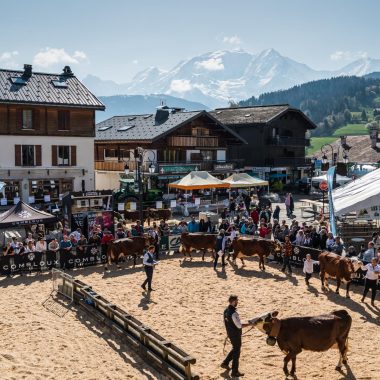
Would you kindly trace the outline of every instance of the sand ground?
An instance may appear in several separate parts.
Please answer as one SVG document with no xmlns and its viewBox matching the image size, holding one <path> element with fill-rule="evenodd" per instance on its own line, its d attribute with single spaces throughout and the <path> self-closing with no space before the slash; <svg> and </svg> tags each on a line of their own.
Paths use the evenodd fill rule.
<svg viewBox="0 0 380 380">
<path fill-rule="evenodd" d="M 229 265 L 224 272 L 220 268 L 214 273 L 209 257 L 203 263 L 197 255 L 192 262 L 180 263 L 179 255 L 166 258 L 161 261 L 154 274 L 154 291 L 149 299 L 140 287 L 145 275 L 140 266 L 104 274 L 102 267 L 91 267 L 71 272 L 106 298 L 122 307 L 169 340 L 175 343 L 197 359 L 194 370 L 203 380 L 230 378 L 219 366 L 223 358 L 223 345 L 225 333 L 221 316 L 230 293 L 238 294 L 240 298 L 239 311 L 242 319 L 251 318 L 260 313 L 274 309 L 280 312 L 280 317 L 299 315 L 316 315 L 343 308 L 351 314 L 353 321 L 350 336 L 349 367 L 344 367 L 342 372 L 334 371 L 339 357 L 336 350 L 320 353 L 304 352 L 299 355 L 297 361 L 297 379 L 380 379 L 379 343 L 380 339 L 380 308 L 360 303 L 362 287 L 352 286 L 352 299 L 333 293 L 321 293 L 320 282 L 316 275 L 311 281 L 312 286 L 307 290 L 302 274 L 299 270 L 290 278 L 282 274 L 276 264 L 268 264 L 266 272 L 259 271 L 257 259 L 249 259 L 245 268 L 235 270 Z M 164 379 L 125 346 L 114 340 L 81 311 L 72 306 L 69 310 L 59 306 L 56 314 L 41 305 L 48 296 L 52 285 L 49 273 L 0 280 L 0 379 L 113 379 Z M 240 370 L 246 373 L 244 379 L 285 379 L 282 370 L 283 355 L 277 346 L 273 347 L 267 345 L 264 337 L 258 330 L 253 330 L 244 335 Z M 63 317 L 59 316 L 60 311 L 67 312 Z"/>
</svg>

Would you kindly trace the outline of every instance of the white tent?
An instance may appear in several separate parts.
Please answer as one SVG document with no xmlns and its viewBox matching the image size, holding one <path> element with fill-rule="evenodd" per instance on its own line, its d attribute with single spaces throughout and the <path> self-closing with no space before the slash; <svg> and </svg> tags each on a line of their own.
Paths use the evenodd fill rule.
<svg viewBox="0 0 380 380">
<path fill-rule="evenodd" d="M 343 184 L 352 181 L 352 178 L 351 178 L 337 174 L 336 177 L 336 182 L 339 184 Z M 322 175 L 317 177 L 314 177 L 312 178 L 312 182 L 320 182 L 327 181 L 327 174 Z"/>
<path fill-rule="evenodd" d="M 215 188 L 227 188 L 230 186 L 222 181 L 205 171 L 193 171 L 181 179 L 168 185 L 170 187 L 186 190 L 208 189 Z"/>
<path fill-rule="evenodd" d="M 235 173 L 223 180 L 223 182 L 228 184 L 232 188 L 242 188 L 247 187 L 245 188 L 260 186 L 267 186 L 269 185 L 268 181 L 267 181 L 257 178 L 251 176 L 246 173 Z"/>
<path fill-rule="evenodd" d="M 336 216 L 342 215 L 352 211 L 357 211 L 375 206 L 380 205 L 380 169 L 377 169 L 366 174 L 360 178 L 341 187 L 334 190 L 332 194 L 333 204 Z"/>
</svg>

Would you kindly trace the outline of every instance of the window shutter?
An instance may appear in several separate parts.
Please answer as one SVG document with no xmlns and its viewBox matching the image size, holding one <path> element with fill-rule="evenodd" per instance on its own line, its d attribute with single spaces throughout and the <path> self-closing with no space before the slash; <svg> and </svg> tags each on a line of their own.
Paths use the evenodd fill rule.
<svg viewBox="0 0 380 380">
<path fill-rule="evenodd" d="M 76 148 L 78 147 L 74 146 L 71 146 L 71 159 L 70 166 L 75 166 L 77 165 Z"/>
<path fill-rule="evenodd" d="M 21 166 L 21 145 L 15 145 L 15 166 Z"/>
<path fill-rule="evenodd" d="M 35 165 L 37 166 L 41 166 L 42 164 L 42 149 L 41 145 L 35 145 L 35 154 L 36 160 Z"/>
<path fill-rule="evenodd" d="M 23 117 L 23 110 L 21 109 L 17 109 L 16 112 L 16 121 L 17 127 L 18 129 L 22 129 Z"/>
<path fill-rule="evenodd" d="M 52 161 L 52 166 L 57 166 L 57 153 L 58 149 L 56 145 L 53 145 L 52 148 L 52 158 L 51 163 Z"/>
<path fill-rule="evenodd" d="M 36 130 L 39 130 L 40 128 L 40 111 L 36 109 L 34 110 L 33 111 L 33 115 L 32 128 Z"/>
<path fill-rule="evenodd" d="M 70 111 L 66 111 L 65 114 L 65 128 L 66 130 L 70 130 Z"/>
</svg>

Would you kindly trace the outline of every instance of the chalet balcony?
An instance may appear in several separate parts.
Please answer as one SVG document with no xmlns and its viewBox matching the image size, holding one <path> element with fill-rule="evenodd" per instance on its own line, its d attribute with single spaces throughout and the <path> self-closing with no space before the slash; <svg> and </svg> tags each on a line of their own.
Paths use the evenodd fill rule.
<svg viewBox="0 0 380 380">
<path fill-rule="evenodd" d="M 156 173 L 171 172 L 180 172 L 187 173 L 193 170 L 208 171 L 223 170 L 227 171 L 242 167 L 244 163 L 244 159 L 233 159 L 235 160 L 221 161 L 212 160 L 208 161 L 203 160 L 201 161 L 185 161 L 167 162 L 159 161 L 155 163 L 156 167 Z M 126 162 L 120 161 L 95 161 L 95 170 L 106 171 L 114 171 L 123 172 Z M 136 165 L 135 161 L 129 161 L 128 166 L 130 171 L 136 170 Z M 149 162 L 144 162 L 141 169 L 145 172 L 149 172 Z"/>
<path fill-rule="evenodd" d="M 306 157 L 275 157 L 277 158 L 273 158 L 267 159 L 265 161 L 265 165 L 270 166 L 286 166 L 291 167 L 304 166 L 308 166 L 309 164 L 305 158 Z"/>
<path fill-rule="evenodd" d="M 310 139 L 293 137 L 281 136 L 276 136 L 278 137 L 271 138 L 267 140 L 268 145 L 283 146 L 296 146 L 294 147 L 301 146 L 310 146 Z"/>
<path fill-rule="evenodd" d="M 168 146 L 177 147 L 219 147 L 219 140 L 218 136 L 169 136 L 167 139 Z"/>
</svg>

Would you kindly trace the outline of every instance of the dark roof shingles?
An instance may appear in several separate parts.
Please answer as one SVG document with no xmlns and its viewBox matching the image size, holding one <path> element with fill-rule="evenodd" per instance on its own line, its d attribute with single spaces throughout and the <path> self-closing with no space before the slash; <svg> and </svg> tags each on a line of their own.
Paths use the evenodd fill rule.
<svg viewBox="0 0 380 380">
<path fill-rule="evenodd" d="M 39 73 L 33 72 L 31 77 L 27 79 L 25 85 L 17 85 L 12 83 L 10 77 L 21 77 L 24 71 L 0 70 L 0 103 L 19 103 L 40 104 L 92 108 L 104 111 L 105 107 L 75 76 L 63 76 L 59 74 Z M 67 88 L 55 87 L 52 82 L 54 80 L 65 80 L 67 84 Z"/>
</svg>

